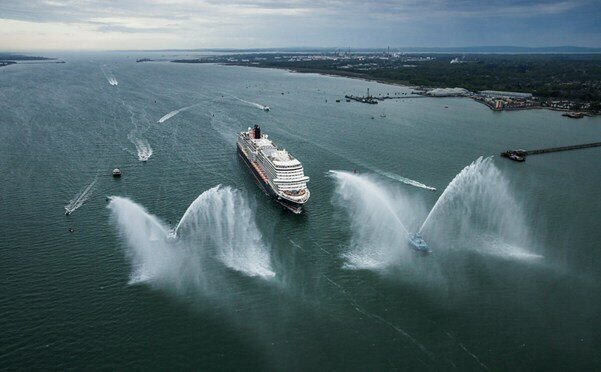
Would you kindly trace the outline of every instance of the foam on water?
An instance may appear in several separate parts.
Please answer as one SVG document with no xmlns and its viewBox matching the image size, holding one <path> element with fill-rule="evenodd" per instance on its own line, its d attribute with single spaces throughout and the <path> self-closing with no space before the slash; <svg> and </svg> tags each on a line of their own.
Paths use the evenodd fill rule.
<svg viewBox="0 0 601 372">
<path fill-rule="evenodd" d="M 377 173 L 394 180 L 416 187 L 421 188 L 432 191 L 436 191 L 436 188 L 424 184 L 418 181 L 407 178 L 393 173 L 379 170 L 375 170 L 376 172 Z"/>
<path fill-rule="evenodd" d="M 261 105 L 261 104 L 245 100 L 238 97 L 232 95 L 232 97 L 239 101 L 247 104 L 251 106 L 259 109 L 264 110 L 268 106 Z"/>
<path fill-rule="evenodd" d="M 109 71 L 106 67 L 102 67 L 101 69 L 106 78 L 110 85 L 114 86 L 118 85 L 118 81 L 117 80 L 110 70 Z"/>
<path fill-rule="evenodd" d="M 195 104 L 193 105 L 187 106 L 170 112 L 165 115 L 162 117 L 156 122 L 161 123 L 162 123 L 168 120 L 173 117 L 182 112 L 190 109 L 198 105 L 199 104 Z"/>
<path fill-rule="evenodd" d="M 229 144 L 235 145 L 237 136 L 242 127 L 244 128 L 245 123 L 241 123 L 240 119 L 232 115 L 227 108 L 214 105 L 211 111 L 209 120 L 212 129 Z"/>
<path fill-rule="evenodd" d="M 136 155 L 129 151 L 128 152 L 137 157 L 139 161 L 147 162 L 153 154 L 153 150 L 148 140 L 144 138 L 140 137 L 140 132 L 139 134 L 137 128 L 138 126 L 136 121 L 135 121 L 132 113 L 131 120 L 135 127 L 136 128 L 129 132 L 127 137 L 132 144 L 136 147 Z"/>
<path fill-rule="evenodd" d="M 69 214 L 73 213 L 73 212 L 79 208 L 88 200 L 94 189 L 94 187 L 98 179 L 96 178 L 83 188 L 70 200 L 68 204 L 64 206 L 65 211 Z"/>
<path fill-rule="evenodd" d="M 127 198 L 119 197 L 111 197 L 108 205 L 112 219 L 125 242 L 127 256 L 131 259 L 132 269 L 129 283 L 149 282 L 160 285 L 169 285 L 178 288 L 190 287 L 200 289 L 210 286 L 209 282 L 216 279 L 207 280 L 207 275 L 215 275 L 217 267 L 221 265 L 245 275 L 269 279 L 275 276 L 271 263 L 269 252 L 254 221 L 254 217 L 245 200 L 239 192 L 228 187 L 217 186 L 201 194 L 188 208 L 174 232 L 157 217 L 151 214 L 142 206 Z"/>
<path fill-rule="evenodd" d="M 149 143 L 146 139 L 137 139 L 133 142 L 136 147 L 138 159 L 141 161 L 146 161 L 152 156 L 153 152 L 153 150 Z"/>
</svg>

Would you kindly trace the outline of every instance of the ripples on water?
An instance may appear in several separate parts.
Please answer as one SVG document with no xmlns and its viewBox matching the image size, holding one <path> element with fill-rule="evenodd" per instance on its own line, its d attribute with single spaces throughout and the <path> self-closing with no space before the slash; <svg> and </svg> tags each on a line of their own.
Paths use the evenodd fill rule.
<svg viewBox="0 0 601 372">
<path fill-rule="evenodd" d="M 588 200 L 601 180 L 589 158 L 567 154 L 553 158 L 552 168 L 533 157 L 522 169 L 486 157 L 466 166 L 480 154 L 491 154 L 517 143 L 527 148 L 559 137 L 570 143 L 596 135 L 594 118 L 581 125 L 541 111 L 498 115 L 468 100 L 444 100 L 456 110 L 436 110 L 437 100 L 385 102 L 387 120 L 369 119 L 381 110 L 358 104 L 334 103 L 342 94 L 403 89 L 369 82 L 267 70 L 205 65 L 137 64 L 129 60 L 101 64 L 84 60 L 62 65 L 14 66 L 2 71 L 0 138 L 2 205 L 6 217 L 1 225 L 2 271 L 6 279 L 1 326 L 6 346 L 0 353 L 4 366 L 18 368 L 33 362 L 32 367 L 102 368 L 101 360 L 145 368 L 202 366 L 208 369 L 453 369 L 547 369 L 575 361 L 557 345 L 567 344 L 588 362 L 597 354 L 587 330 L 595 329 L 598 287 L 547 270 L 548 262 L 565 262 L 565 272 L 596 278 L 595 200 Z M 235 156 L 236 133 L 258 123 L 267 134 L 301 160 L 311 181 L 312 198 L 301 217 L 287 214 L 261 192 Z M 416 255 L 405 246 L 405 233 L 417 231 L 421 231 L 435 251 L 428 257 Z M 124 178 L 115 181 L 109 171 L 118 166 L 124 170 Z M 63 208 L 79 207 L 76 214 L 65 218 Z M 430 189 L 450 183 L 442 195 Z M 574 169 L 588 167 L 586 179 Z M 265 103 L 274 109 L 268 113 L 260 110 Z M 191 301 L 199 311 L 189 311 Z"/>
</svg>

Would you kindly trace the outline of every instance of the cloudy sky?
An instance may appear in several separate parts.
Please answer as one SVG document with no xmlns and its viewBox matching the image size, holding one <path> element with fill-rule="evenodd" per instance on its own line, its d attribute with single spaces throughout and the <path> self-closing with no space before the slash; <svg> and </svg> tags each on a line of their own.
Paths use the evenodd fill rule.
<svg viewBox="0 0 601 372">
<path fill-rule="evenodd" d="M 297 46 L 357 47 L 458 46 L 506 45 L 527 46 L 551 46 L 568 45 L 601 47 L 601 0 L 333 0 L 125 0 L 0 0 L 0 50 L 104 50 L 127 49 L 212 48 L 216 47 L 247 48 Z"/>
</svg>

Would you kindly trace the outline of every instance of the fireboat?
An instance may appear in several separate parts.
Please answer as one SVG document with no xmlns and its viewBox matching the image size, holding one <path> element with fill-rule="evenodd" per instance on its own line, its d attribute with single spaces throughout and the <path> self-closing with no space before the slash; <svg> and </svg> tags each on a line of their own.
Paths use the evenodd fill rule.
<svg viewBox="0 0 601 372">
<path fill-rule="evenodd" d="M 432 251 L 429 246 L 425 241 L 422 236 L 418 233 L 414 233 L 407 236 L 407 242 L 410 248 L 420 253 L 427 254 L 431 253 Z"/>
</svg>

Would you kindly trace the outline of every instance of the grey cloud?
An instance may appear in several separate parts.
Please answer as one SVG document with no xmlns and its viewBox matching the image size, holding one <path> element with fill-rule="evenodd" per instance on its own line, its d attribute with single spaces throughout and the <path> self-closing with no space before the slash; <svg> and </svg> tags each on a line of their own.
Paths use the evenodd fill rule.
<svg viewBox="0 0 601 372">
<path fill-rule="evenodd" d="M 501 0 L 485 1 L 468 0 L 446 1 L 441 0 L 429 1 L 405 0 L 336 0 L 332 1 L 320 0 L 229 0 L 216 2 L 207 0 L 193 1 L 186 0 L 167 2 L 158 0 L 150 1 L 122 0 L 85 0 L 81 1 L 69 0 L 64 1 L 32 0 L 25 1 L 5 0 L 0 5 L 0 18 L 38 22 L 85 22 L 94 17 L 136 17 L 184 20 L 193 15 L 201 16 L 225 8 L 233 9 L 238 8 L 261 10 L 311 10 L 318 16 L 321 12 L 362 16 L 379 15 L 420 17 L 443 16 L 468 17 L 472 16 L 507 15 L 530 16 L 545 14 L 555 14 L 584 4 L 586 1 L 543 0 L 524 2 L 520 0 Z"/>
</svg>

